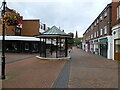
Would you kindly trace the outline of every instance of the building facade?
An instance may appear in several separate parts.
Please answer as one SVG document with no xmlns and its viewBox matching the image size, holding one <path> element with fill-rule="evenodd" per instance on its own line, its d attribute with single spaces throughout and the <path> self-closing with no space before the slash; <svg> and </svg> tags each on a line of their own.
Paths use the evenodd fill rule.
<svg viewBox="0 0 120 90">
<path fill-rule="evenodd" d="M 30 19 L 28 20 L 23 20 L 21 32 L 21 36 L 34 36 L 39 34 L 40 23 L 39 19 L 35 19 L 31 20 Z"/>
<path fill-rule="evenodd" d="M 6 52 L 15 52 L 19 53 L 24 52 L 28 53 L 39 52 L 39 45 L 40 41 L 39 43 L 40 40 L 35 38 L 35 37 L 32 36 L 39 35 L 39 26 L 40 28 L 39 20 L 35 20 L 37 19 L 33 20 L 22 20 L 22 21 L 21 25 L 17 24 L 19 25 L 9 25 L 5 24 L 5 36 L 6 34 L 5 38 L 6 46 L 5 44 Z M 2 39 L 2 20 L 0 23 L 0 42 Z M 15 10 L 12 9 L 8 9 L 10 8 L 6 7 L 6 13 L 10 13 Z M 0 50 L 2 50 L 1 48 Z"/>
<path fill-rule="evenodd" d="M 115 22 L 116 18 L 115 15 L 114 11 L 115 13 L 115 9 L 118 4 L 118 2 L 113 2 L 109 4 L 104 8 L 104 9 L 93 22 L 87 29 L 83 35 L 83 42 L 82 46 L 83 50 L 87 51 L 88 52 L 94 53 L 94 54 L 102 56 L 108 59 L 113 59 L 114 55 L 113 56 L 114 50 L 113 52 L 114 48 L 112 32 L 112 27 Z"/>
<path fill-rule="evenodd" d="M 114 12 L 115 15 L 113 16 L 116 18 L 113 24 L 111 25 L 113 25 L 112 29 L 113 41 L 113 54 L 114 52 L 113 59 L 116 60 L 120 60 L 120 1 L 113 7 L 115 7 Z"/>
</svg>

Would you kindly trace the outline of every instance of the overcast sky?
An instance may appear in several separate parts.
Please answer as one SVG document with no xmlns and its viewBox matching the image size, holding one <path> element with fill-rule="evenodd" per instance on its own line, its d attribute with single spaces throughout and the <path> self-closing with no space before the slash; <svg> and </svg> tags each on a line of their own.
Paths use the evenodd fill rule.
<svg viewBox="0 0 120 90">
<path fill-rule="evenodd" d="M 107 4 L 111 3 L 111 0 L 6 0 L 7 2 L 7 6 L 11 9 L 13 9 L 20 13 L 23 17 L 25 19 L 40 19 L 41 22 L 46 24 L 51 27 L 54 25 L 58 26 L 56 27 L 61 27 L 61 29 L 64 29 L 66 33 L 73 32 L 74 34 L 77 29 L 79 37 L 83 37 L 82 36 L 85 31 L 95 19 L 100 13 L 107 5 Z M 0 0 L 2 4 L 2 2 L 4 0 Z"/>
</svg>

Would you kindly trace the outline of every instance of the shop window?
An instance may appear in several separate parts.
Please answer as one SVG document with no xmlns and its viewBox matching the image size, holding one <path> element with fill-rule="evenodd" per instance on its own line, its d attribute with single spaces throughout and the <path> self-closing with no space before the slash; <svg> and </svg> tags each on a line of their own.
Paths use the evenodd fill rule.
<svg viewBox="0 0 120 90">
<path fill-rule="evenodd" d="M 25 50 L 29 50 L 29 44 L 27 43 L 25 43 Z"/>
<path fill-rule="evenodd" d="M 120 53 L 120 40 L 116 40 L 116 53 Z"/>
</svg>

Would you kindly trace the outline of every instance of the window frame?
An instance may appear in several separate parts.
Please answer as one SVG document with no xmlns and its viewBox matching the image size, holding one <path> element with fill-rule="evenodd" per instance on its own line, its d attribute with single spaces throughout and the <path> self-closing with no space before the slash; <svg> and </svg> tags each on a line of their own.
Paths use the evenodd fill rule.
<svg viewBox="0 0 120 90">
<path fill-rule="evenodd" d="M 104 26 L 104 34 L 107 34 L 107 26 Z"/>
<path fill-rule="evenodd" d="M 107 10 L 105 10 L 104 15 L 104 17 L 107 17 Z"/>
<path fill-rule="evenodd" d="M 120 5 L 118 5 L 117 8 L 117 20 L 120 19 Z"/>
<path fill-rule="evenodd" d="M 100 32 L 100 36 L 104 35 L 103 34 L 103 29 L 101 27 Z"/>
<path fill-rule="evenodd" d="M 103 19 L 102 14 L 100 17 L 100 21 L 104 20 Z"/>
</svg>

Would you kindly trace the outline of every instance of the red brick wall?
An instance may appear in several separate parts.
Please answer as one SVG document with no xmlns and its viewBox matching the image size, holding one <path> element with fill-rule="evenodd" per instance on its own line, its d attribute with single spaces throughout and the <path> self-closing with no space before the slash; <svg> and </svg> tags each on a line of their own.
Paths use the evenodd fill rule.
<svg viewBox="0 0 120 90">
<path fill-rule="evenodd" d="M 23 23 L 21 33 L 22 36 L 32 36 L 40 34 L 39 33 L 39 20 L 23 20 Z"/>
<path fill-rule="evenodd" d="M 120 5 L 120 2 L 112 2 L 112 26 L 116 25 L 116 24 L 120 23 L 120 18 L 118 21 L 117 18 L 117 6 Z"/>
</svg>

